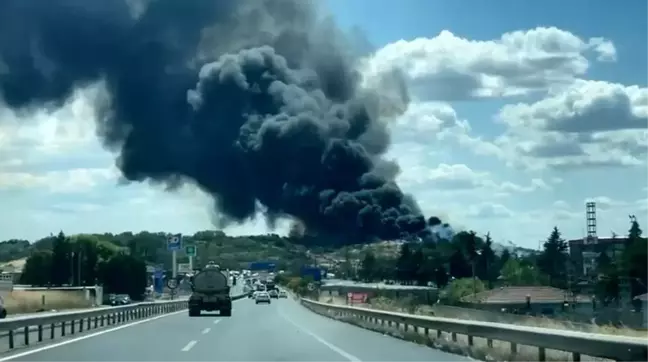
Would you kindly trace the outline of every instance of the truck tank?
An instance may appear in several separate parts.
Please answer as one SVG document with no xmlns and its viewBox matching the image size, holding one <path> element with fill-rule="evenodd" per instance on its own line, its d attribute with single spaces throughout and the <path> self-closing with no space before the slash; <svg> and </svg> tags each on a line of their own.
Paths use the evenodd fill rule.
<svg viewBox="0 0 648 362">
<path fill-rule="evenodd" d="M 219 311 L 221 316 L 231 316 L 232 304 L 230 293 L 229 278 L 218 268 L 205 268 L 191 278 L 192 294 L 189 299 L 188 303 L 189 307 L 189 316 L 199 316 L 202 310 L 211 311 Z"/>
</svg>

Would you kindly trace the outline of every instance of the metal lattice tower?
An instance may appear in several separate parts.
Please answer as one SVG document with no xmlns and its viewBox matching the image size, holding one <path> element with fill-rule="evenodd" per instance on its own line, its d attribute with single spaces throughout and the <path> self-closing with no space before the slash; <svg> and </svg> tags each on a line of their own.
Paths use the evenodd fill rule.
<svg viewBox="0 0 648 362">
<path fill-rule="evenodd" d="M 586 202 L 586 218 L 587 234 L 587 238 L 591 240 L 596 240 L 597 236 L 597 227 L 596 222 L 597 224 L 596 209 L 596 202 Z"/>
</svg>

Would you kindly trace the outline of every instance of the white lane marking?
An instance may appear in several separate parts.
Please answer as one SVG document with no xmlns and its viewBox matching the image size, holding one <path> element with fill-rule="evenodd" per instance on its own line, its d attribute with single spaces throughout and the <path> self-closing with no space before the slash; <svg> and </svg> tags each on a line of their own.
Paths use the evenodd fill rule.
<svg viewBox="0 0 648 362">
<path fill-rule="evenodd" d="M 211 328 L 205 328 L 202 332 L 202 334 L 206 334 L 210 332 Z"/>
<path fill-rule="evenodd" d="M 40 347 L 35 348 L 30 350 L 14 354 L 4 357 L 0 357 L 0 362 L 9 361 L 18 358 L 30 355 L 51 349 L 87 339 L 123 329 L 129 327 L 170 316 L 182 313 L 186 313 L 186 309 L 182 310 L 141 320 L 108 329 L 103 330 L 89 334 L 70 339 Z"/>
<path fill-rule="evenodd" d="M 183 348 L 182 349 L 183 352 L 187 352 L 188 351 L 192 348 L 197 344 L 197 341 L 193 340 L 194 341 L 191 341 Z"/>
<path fill-rule="evenodd" d="M 361 362 L 361 360 L 355 356 L 345 351 L 329 342 L 302 326 L 293 321 L 281 312 L 280 313 L 281 317 L 287 321 L 292 324 L 303 332 L 309 335 L 319 342 L 340 355 L 348 360 L 352 362 Z"/>
<path fill-rule="evenodd" d="M 7 361 L 29 355 L 44 351 L 61 346 L 98 336 L 123 329 L 129 327 L 152 321 L 166 317 L 182 313 L 186 313 L 185 309 L 180 311 L 174 312 L 167 314 L 161 315 L 115 327 L 107 330 L 103 330 L 86 335 L 52 344 L 40 347 L 23 352 L 0 358 L 0 362 Z"/>
<path fill-rule="evenodd" d="M 213 323 L 213 324 L 217 324 L 222 320 L 216 319 L 218 320 L 214 320 Z"/>
</svg>

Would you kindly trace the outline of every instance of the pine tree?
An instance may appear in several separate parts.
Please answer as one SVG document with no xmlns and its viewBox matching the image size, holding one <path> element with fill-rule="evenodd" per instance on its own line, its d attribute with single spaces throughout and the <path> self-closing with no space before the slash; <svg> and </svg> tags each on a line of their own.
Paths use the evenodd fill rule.
<svg viewBox="0 0 648 362">
<path fill-rule="evenodd" d="M 425 260 L 425 256 L 421 247 L 419 245 L 414 252 L 412 256 L 411 264 L 412 270 L 413 278 L 417 283 L 419 285 L 425 285 L 429 279 L 426 273 L 424 266 Z"/>
<path fill-rule="evenodd" d="M 492 248 L 492 240 L 489 232 L 485 236 L 484 244 L 481 248 L 480 253 L 478 260 L 477 274 L 479 278 L 487 282 L 488 288 L 492 288 L 494 282 L 498 276 L 497 270 L 498 272 L 496 256 Z"/>
<path fill-rule="evenodd" d="M 642 231 L 634 215 L 630 215 L 629 217 L 631 221 L 631 227 L 629 231 L 628 238 L 630 242 L 639 240 L 641 239 Z"/>
<path fill-rule="evenodd" d="M 376 274 L 377 265 L 375 256 L 372 251 L 367 251 L 365 254 L 363 259 L 361 263 L 361 267 L 358 274 L 361 279 L 366 282 L 371 282 L 375 280 Z"/>
<path fill-rule="evenodd" d="M 401 247 L 399 258 L 398 257 L 396 268 L 396 276 L 399 281 L 404 282 L 410 282 L 414 279 L 414 275 L 412 265 L 412 252 L 409 243 L 404 243 Z"/>
<path fill-rule="evenodd" d="M 568 285 L 567 267 L 568 257 L 567 252 L 568 248 L 568 244 L 562 237 L 560 232 L 557 227 L 554 227 L 549 237 L 543 245 L 544 249 L 538 260 L 538 266 L 543 273 L 549 277 L 549 284 L 554 287 L 565 289 Z"/>
<path fill-rule="evenodd" d="M 63 231 L 60 231 L 56 238 L 53 240 L 52 251 L 51 273 L 52 283 L 53 285 L 58 286 L 66 284 L 70 282 L 71 272 L 69 242 Z"/>
</svg>

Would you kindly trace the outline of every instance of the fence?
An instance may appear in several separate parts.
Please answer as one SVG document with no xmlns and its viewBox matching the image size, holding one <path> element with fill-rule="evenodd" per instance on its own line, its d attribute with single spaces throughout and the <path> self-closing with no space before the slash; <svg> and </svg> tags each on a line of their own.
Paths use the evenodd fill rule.
<svg viewBox="0 0 648 362">
<path fill-rule="evenodd" d="M 453 341 L 457 342 L 457 335 L 467 335 L 468 344 L 473 346 L 475 337 L 487 339 L 487 346 L 492 348 L 494 340 L 501 341 L 508 343 L 512 354 L 516 353 L 519 345 L 523 345 L 536 347 L 538 351 L 538 361 L 546 361 L 546 349 L 563 351 L 571 353 L 573 361 L 580 361 L 582 355 L 609 359 L 619 361 L 646 361 L 648 357 L 648 342 L 645 338 L 641 338 L 596 334 L 573 331 L 566 331 L 544 328 L 519 326 L 496 323 L 421 316 L 354 307 L 322 303 L 306 299 L 301 299 L 301 303 L 308 308 L 318 313 L 330 316 L 350 318 L 377 325 L 402 327 L 406 332 L 409 330 L 426 335 L 435 330 L 439 338 L 444 333 L 450 333 Z"/>
</svg>

